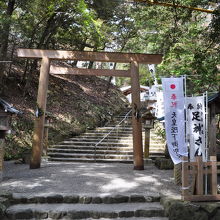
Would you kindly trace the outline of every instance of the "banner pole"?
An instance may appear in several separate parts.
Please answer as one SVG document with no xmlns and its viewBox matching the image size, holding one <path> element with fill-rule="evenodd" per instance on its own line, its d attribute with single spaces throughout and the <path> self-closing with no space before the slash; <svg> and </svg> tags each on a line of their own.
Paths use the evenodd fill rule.
<svg viewBox="0 0 220 220">
<path fill-rule="evenodd" d="M 206 162 L 205 160 L 206 163 L 208 159 L 207 156 L 207 99 L 206 95 L 208 94 L 204 93 L 203 94 L 203 98 L 205 102 L 205 158 Z M 208 193 L 208 180 L 207 171 L 205 174 L 205 195 L 209 194 Z M 205 170 L 207 170 L 207 166 L 205 166 Z"/>
<path fill-rule="evenodd" d="M 205 138 L 206 142 L 205 141 L 206 146 L 205 144 L 206 150 L 206 160 L 208 161 L 209 156 L 208 153 L 208 93 L 207 90 L 205 96 L 206 94 L 206 103 L 205 101 L 206 105 L 206 109 L 205 113 L 206 119 L 205 123 L 206 135 L 205 134 L 206 140 Z"/>
<path fill-rule="evenodd" d="M 187 96 L 186 83 L 187 75 L 182 76 L 184 77 L 184 94 L 185 92 L 184 97 L 184 103 L 185 115 L 184 113 L 185 121 L 185 144 L 187 147 L 187 120 L 188 120 L 187 116 L 186 101 Z"/>
</svg>

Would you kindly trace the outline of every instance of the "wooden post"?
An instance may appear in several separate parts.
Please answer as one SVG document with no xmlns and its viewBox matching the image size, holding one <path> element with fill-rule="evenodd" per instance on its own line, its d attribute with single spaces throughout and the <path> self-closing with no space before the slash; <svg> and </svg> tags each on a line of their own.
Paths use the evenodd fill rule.
<svg viewBox="0 0 220 220">
<path fill-rule="evenodd" d="M 182 180 L 181 179 L 181 174 L 182 176 L 181 170 L 182 166 L 180 162 L 179 164 L 174 164 L 174 171 L 173 169 L 174 175 L 174 181 L 176 185 L 181 185 Z"/>
<path fill-rule="evenodd" d="M 44 139 L 43 143 L 44 141 L 43 146 L 43 155 L 47 155 L 48 147 L 48 141 L 49 127 L 49 119 L 45 118 L 44 131 Z"/>
<path fill-rule="evenodd" d="M 37 106 L 37 113 L 36 111 L 37 116 L 35 120 L 34 128 L 33 141 L 32 151 L 32 155 L 30 163 L 30 169 L 35 169 L 40 168 L 41 162 L 41 158 L 43 142 L 44 126 L 45 115 L 46 105 L 47 95 L 48 85 L 49 75 L 50 61 L 48 57 L 43 57 L 42 59 L 40 72 L 39 85 L 38 89 Z"/>
<path fill-rule="evenodd" d="M 142 139 L 142 128 L 140 110 L 140 93 L 139 74 L 138 63 L 134 61 L 135 62 L 131 62 L 131 81 L 132 101 L 132 117 L 133 137 L 133 141 L 134 161 L 134 169 L 137 170 L 143 170 L 144 168 L 143 152 Z"/>
<path fill-rule="evenodd" d="M 182 160 L 183 160 L 182 165 L 182 199 L 189 194 L 189 181 L 188 177 L 189 173 L 188 166 L 188 159 L 187 157 L 183 157 Z"/>
<path fill-rule="evenodd" d="M 5 143 L 5 139 L 0 139 L 0 182 L 1 182 L 3 177 L 3 173 L 4 159 L 4 153 Z"/>
<path fill-rule="evenodd" d="M 197 195 L 201 195 L 205 194 L 203 192 L 203 187 L 204 183 L 203 178 L 204 174 L 203 176 L 203 165 L 202 156 L 198 156 L 196 157 L 197 167 L 197 171 L 196 186 L 196 193 Z"/>
<path fill-rule="evenodd" d="M 216 126 L 216 120 L 215 116 L 216 116 L 215 106 L 216 108 L 215 103 L 213 103 L 210 108 L 210 116 L 209 133 L 209 155 L 212 156 L 216 156 L 216 135 L 217 131 Z"/>
<path fill-rule="evenodd" d="M 210 156 L 210 161 L 212 162 L 211 171 L 211 176 L 212 174 L 211 178 L 212 182 L 211 180 L 211 187 L 212 195 L 215 195 L 213 196 L 217 195 L 217 165 L 216 156 Z"/>
<path fill-rule="evenodd" d="M 145 134 L 144 149 L 144 158 L 149 158 L 149 154 L 150 142 L 150 129 L 149 128 L 145 128 Z"/>
</svg>

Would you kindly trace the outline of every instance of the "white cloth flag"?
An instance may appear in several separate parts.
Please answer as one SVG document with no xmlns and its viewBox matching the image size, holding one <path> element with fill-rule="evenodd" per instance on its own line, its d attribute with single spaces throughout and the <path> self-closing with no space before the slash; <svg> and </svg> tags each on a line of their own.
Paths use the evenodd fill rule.
<svg viewBox="0 0 220 220">
<path fill-rule="evenodd" d="M 156 106 L 156 113 L 155 113 L 157 118 L 162 118 L 164 115 L 164 107 L 163 92 L 161 91 L 157 91 L 156 95 L 157 99 Z"/>
<path fill-rule="evenodd" d="M 187 138 L 189 141 L 190 155 L 190 159 L 191 161 L 195 161 L 195 156 L 201 156 L 202 154 L 203 160 L 204 161 L 206 161 L 205 148 L 205 105 L 204 96 L 199 96 L 197 97 L 187 97 L 186 101 L 187 119 Z"/>
<path fill-rule="evenodd" d="M 184 104 L 184 97 L 183 82 L 183 78 L 162 78 L 162 83 L 164 98 L 165 118 L 165 122 L 166 136 L 168 148 L 170 155 L 175 165 L 181 162 L 182 162 L 181 157 L 184 156 L 188 156 L 187 148 L 185 140 L 185 127 Z"/>
</svg>

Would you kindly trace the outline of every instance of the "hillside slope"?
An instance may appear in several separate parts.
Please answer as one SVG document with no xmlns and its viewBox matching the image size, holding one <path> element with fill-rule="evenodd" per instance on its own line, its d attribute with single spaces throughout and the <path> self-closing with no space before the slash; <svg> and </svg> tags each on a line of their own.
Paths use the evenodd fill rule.
<svg viewBox="0 0 220 220">
<path fill-rule="evenodd" d="M 92 129 L 110 120 L 113 115 L 123 111 L 127 103 L 125 98 L 123 95 L 115 86 L 111 85 L 107 93 L 106 89 L 109 83 L 105 80 L 97 77 L 77 76 L 54 76 L 50 75 L 47 104 L 47 111 L 52 116 L 53 127 L 49 129 L 49 144 L 50 144 L 60 141 L 64 138 L 76 135 L 81 133 L 88 129 Z M 28 89 L 25 94 L 20 84 L 21 79 L 21 75 L 20 71 L 14 71 L 7 79 L 5 82 L 5 95 L 1 98 L 14 105 L 14 107 L 24 112 L 23 116 L 14 116 L 12 122 L 12 133 L 6 136 L 6 146 L 5 159 L 18 158 L 21 156 L 22 152 L 31 147 L 34 119 L 34 115 L 36 107 L 38 80 L 38 72 L 34 74 L 30 79 Z"/>
</svg>

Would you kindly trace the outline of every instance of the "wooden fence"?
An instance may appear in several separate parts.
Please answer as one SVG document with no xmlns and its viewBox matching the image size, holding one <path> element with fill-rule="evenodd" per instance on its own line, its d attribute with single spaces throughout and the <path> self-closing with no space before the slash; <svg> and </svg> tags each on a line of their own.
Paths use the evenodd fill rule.
<svg viewBox="0 0 220 220">
<path fill-rule="evenodd" d="M 217 177 L 218 171 L 220 174 L 220 171 L 217 170 L 217 166 L 220 165 L 220 162 L 217 162 L 216 157 L 217 156 L 212 156 L 210 157 L 210 161 L 206 162 L 203 162 L 201 156 L 196 157 L 196 158 L 195 162 L 189 162 L 187 157 L 183 157 L 182 168 L 182 199 L 188 201 L 213 201 L 220 200 L 220 194 L 217 194 Z"/>
</svg>

